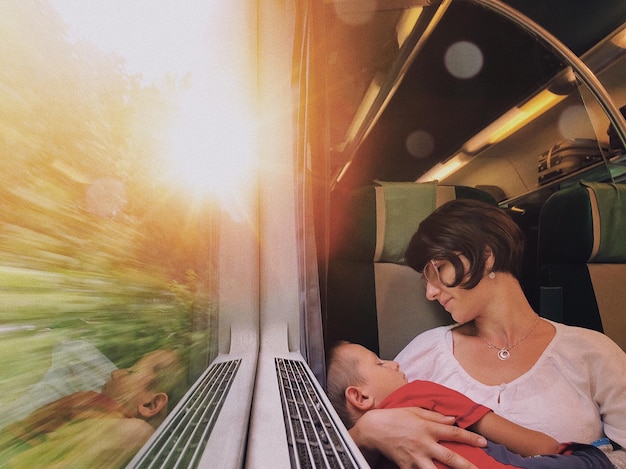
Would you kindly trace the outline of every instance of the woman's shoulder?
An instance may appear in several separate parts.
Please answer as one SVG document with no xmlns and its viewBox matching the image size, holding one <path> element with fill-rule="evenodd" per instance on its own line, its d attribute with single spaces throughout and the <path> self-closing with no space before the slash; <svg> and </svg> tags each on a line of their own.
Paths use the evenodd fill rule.
<svg viewBox="0 0 626 469">
<path fill-rule="evenodd" d="M 420 344 L 427 343 L 440 340 L 448 334 L 456 325 L 445 325 L 426 330 L 417 335 L 407 346 L 416 346 Z"/>
<path fill-rule="evenodd" d="M 421 333 L 408 343 L 396 357 L 396 361 L 400 361 L 408 357 L 413 357 L 421 354 L 425 352 L 431 353 L 433 351 L 433 347 L 438 344 L 445 345 L 445 336 L 450 331 L 453 326 L 442 326 L 427 330 Z"/>
<path fill-rule="evenodd" d="M 568 340 L 577 339 L 584 342 L 599 343 L 606 343 L 613 342 L 610 338 L 601 332 L 594 330 L 577 326 L 568 325 L 561 323 L 548 320 L 556 329 L 558 338 L 562 340 Z"/>
<path fill-rule="evenodd" d="M 605 355 L 613 355 L 617 353 L 622 356 L 624 353 L 614 341 L 604 334 L 598 331 L 581 327 L 573 326 L 551 321 L 550 322 L 555 326 L 556 332 L 553 349 L 562 352 L 571 351 L 580 357 L 581 354 Z"/>
</svg>

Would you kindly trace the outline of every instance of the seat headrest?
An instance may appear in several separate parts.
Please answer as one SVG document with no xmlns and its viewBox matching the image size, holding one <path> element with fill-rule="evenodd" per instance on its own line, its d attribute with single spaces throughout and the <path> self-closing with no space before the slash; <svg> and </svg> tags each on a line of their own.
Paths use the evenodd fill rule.
<svg viewBox="0 0 626 469">
<path fill-rule="evenodd" d="M 541 264 L 568 263 L 626 263 L 626 185 L 620 184 L 589 182 L 580 182 L 579 185 L 555 193 L 545 203 L 540 214 L 538 256 Z"/>
<path fill-rule="evenodd" d="M 404 263 L 404 253 L 409 241 L 418 228 L 420 223 L 433 211 L 436 206 L 437 184 L 433 182 L 420 184 L 383 183 L 375 188 L 376 194 L 376 246 L 373 258 L 374 262 Z"/>
<path fill-rule="evenodd" d="M 471 187 L 439 185 L 435 182 L 420 183 L 406 182 L 380 182 L 375 185 L 360 189 L 353 195 L 351 215 L 353 219 L 350 240 L 354 243 L 349 249 L 352 256 L 362 261 L 404 264 L 404 253 L 413 235 L 417 230 L 421 222 L 437 207 L 448 201 L 458 198 L 473 198 L 497 205 L 495 199 L 486 192 Z"/>
</svg>

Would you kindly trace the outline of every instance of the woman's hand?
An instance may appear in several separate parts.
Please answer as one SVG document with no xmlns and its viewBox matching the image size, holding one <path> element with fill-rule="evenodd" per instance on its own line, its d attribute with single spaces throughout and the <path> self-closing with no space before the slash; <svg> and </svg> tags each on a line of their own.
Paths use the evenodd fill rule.
<svg viewBox="0 0 626 469">
<path fill-rule="evenodd" d="M 448 417 L 432 411 L 413 407 L 407 408 L 372 410 L 364 414 L 349 432 L 370 463 L 374 465 L 378 455 L 382 454 L 402 468 L 435 469 L 434 459 L 455 469 L 477 469 L 474 465 L 454 452 L 438 443 L 440 441 L 448 441 L 468 444 L 479 447 L 485 446 L 487 442 L 483 437 L 453 425 L 455 417 Z"/>
</svg>

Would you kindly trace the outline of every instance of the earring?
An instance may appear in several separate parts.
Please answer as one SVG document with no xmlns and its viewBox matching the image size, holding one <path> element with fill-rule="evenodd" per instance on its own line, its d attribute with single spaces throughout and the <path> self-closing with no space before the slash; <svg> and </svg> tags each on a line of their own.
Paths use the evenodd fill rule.
<svg viewBox="0 0 626 469">
<path fill-rule="evenodd" d="M 496 275 L 495 272 L 491 271 L 490 272 L 488 275 L 488 278 L 492 280 L 494 279 Z"/>
</svg>

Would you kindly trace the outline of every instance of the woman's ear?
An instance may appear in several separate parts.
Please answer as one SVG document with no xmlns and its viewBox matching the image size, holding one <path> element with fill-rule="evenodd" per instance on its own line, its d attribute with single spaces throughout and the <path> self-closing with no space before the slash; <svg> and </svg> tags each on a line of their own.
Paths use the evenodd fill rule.
<svg viewBox="0 0 626 469">
<path fill-rule="evenodd" d="M 495 261 L 495 257 L 492 250 L 489 246 L 487 246 L 484 253 L 485 259 L 485 265 L 487 268 L 490 272 L 493 268 Z"/>
<path fill-rule="evenodd" d="M 363 412 L 370 410 L 375 407 L 375 403 L 373 397 L 369 395 L 361 388 L 357 386 L 350 386 L 346 388 L 345 394 L 346 400 L 348 404 L 353 406 L 360 411 Z"/>
<path fill-rule="evenodd" d="M 138 406 L 138 414 L 145 419 L 148 419 L 156 415 L 164 408 L 165 408 L 168 402 L 168 398 L 167 393 L 156 393 L 148 394 L 147 398 Z"/>
</svg>

